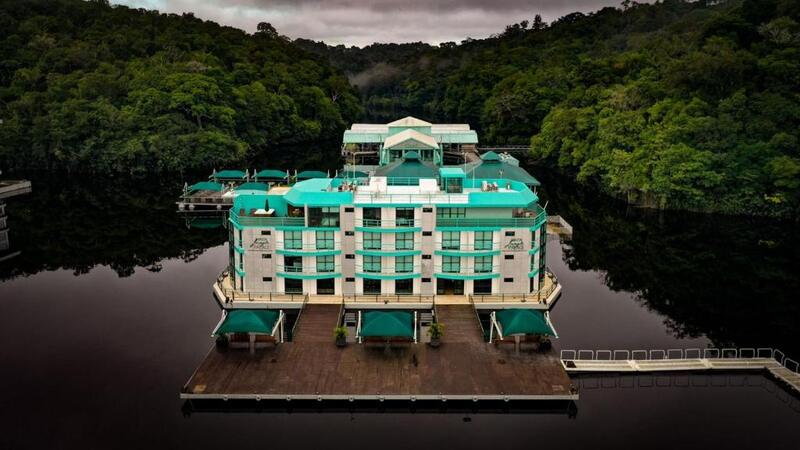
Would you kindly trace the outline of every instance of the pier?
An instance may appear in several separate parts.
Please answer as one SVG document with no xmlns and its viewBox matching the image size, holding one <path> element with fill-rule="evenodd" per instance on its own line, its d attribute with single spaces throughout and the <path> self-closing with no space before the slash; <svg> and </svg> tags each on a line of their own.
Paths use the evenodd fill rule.
<svg viewBox="0 0 800 450">
<path fill-rule="evenodd" d="M 633 350 L 562 350 L 560 355 L 562 365 L 568 374 L 582 374 L 656 372 L 740 371 L 762 371 L 782 382 L 796 393 L 800 394 L 800 366 L 798 362 L 786 357 L 780 350 L 768 348 L 727 348 L 723 349 L 713 348 L 699 349 Z"/>
<path fill-rule="evenodd" d="M 557 355 L 528 351 L 515 352 L 513 346 L 490 344 L 485 341 L 474 308 L 470 305 L 445 305 L 436 307 L 439 319 L 447 328 L 440 348 L 432 348 L 424 344 L 398 343 L 373 345 L 351 344 L 341 349 L 334 345 L 333 330 L 338 323 L 342 305 L 309 304 L 301 311 L 293 340 L 252 354 L 246 351 L 217 348 L 212 348 L 205 359 L 182 389 L 180 398 L 195 400 L 239 400 L 388 401 L 392 400 L 415 401 L 510 401 L 514 400 L 573 401 L 579 397 Z"/>
</svg>

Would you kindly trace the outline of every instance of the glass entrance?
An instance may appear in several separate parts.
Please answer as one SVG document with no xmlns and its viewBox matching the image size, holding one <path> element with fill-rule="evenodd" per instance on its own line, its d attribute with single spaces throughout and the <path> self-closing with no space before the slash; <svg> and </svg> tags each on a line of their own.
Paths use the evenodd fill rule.
<svg viewBox="0 0 800 450">
<path fill-rule="evenodd" d="M 464 295 L 464 280 L 454 280 L 438 278 L 437 281 L 437 295 Z"/>
</svg>

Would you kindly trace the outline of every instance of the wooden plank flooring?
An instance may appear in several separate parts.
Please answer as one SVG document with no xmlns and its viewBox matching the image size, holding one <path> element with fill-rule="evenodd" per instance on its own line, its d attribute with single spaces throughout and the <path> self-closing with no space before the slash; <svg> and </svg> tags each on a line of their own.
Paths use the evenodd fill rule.
<svg viewBox="0 0 800 450">
<path fill-rule="evenodd" d="M 511 345 L 498 347 L 483 342 L 473 309 L 466 305 L 439 307 L 440 320 L 445 324 L 446 332 L 440 348 L 434 349 L 422 344 L 411 344 L 390 348 L 351 344 L 344 348 L 335 347 L 332 334 L 338 312 L 338 305 L 308 305 L 301 315 L 295 341 L 278 345 L 275 349 L 258 350 L 252 355 L 246 350 L 225 350 L 213 348 L 183 389 L 182 398 L 268 398 L 377 399 L 523 399 L 574 400 L 578 397 L 570 392 L 571 382 L 556 355 L 523 351 L 517 354 Z"/>
</svg>

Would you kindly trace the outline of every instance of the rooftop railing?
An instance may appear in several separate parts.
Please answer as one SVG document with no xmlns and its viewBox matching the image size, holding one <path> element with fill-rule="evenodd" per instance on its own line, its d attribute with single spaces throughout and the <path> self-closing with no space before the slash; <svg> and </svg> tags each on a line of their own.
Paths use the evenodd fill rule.
<svg viewBox="0 0 800 450">
<path fill-rule="evenodd" d="M 305 226 L 305 217 L 277 217 L 271 216 L 267 217 L 253 216 L 242 216 L 232 211 L 230 215 L 230 221 L 235 224 L 241 226 L 265 227 L 288 226 Z"/>
<path fill-rule="evenodd" d="M 534 205 L 533 207 L 513 210 L 514 217 L 492 218 L 470 218 L 466 217 L 460 218 L 443 218 L 437 217 L 436 222 L 436 227 L 463 227 L 494 227 L 535 228 L 546 222 L 547 218 L 546 211 L 538 205 Z"/>
</svg>

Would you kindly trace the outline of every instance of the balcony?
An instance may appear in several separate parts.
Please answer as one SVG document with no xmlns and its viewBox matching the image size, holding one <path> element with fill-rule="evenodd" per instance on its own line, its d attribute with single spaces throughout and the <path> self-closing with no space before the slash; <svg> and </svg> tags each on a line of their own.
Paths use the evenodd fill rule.
<svg viewBox="0 0 800 450">
<path fill-rule="evenodd" d="M 479 267 L 475 268 L 462 265 L 460 266 L 435 266 L 434 271 L 434 276 L 437 278 L 459 280 L 467 280 L 496 278 L 500 277 L 498 264 L 490 267 Z"/>
<path fill-rule="evenodd" d="M 260 228 L 289 226 L 298 227 L 305 227 L 305 217 L 285 217 L 263 216 L 246 215 L 242 216 L 232 211 L 230 212 L 230 222 L 239 228 L 246 227 L 255 227 Z"/>
<path fill-rule="evenodd" d="M 419 265 L 405 266 L 398 270 L 398 268 L 378 267 L 374 267 L 359 265 L 355 265 L 356 277 L 371 279 L 400 279 L 419 278 L 421 273 L 421 268 Z"/>
<path fill-rule="evenodd" d="M 512 217 L 498 218 L 437 218 L 436 224 L 437 228 L 479 228 L 483 227 L 492 228 L 536 228 L 543 224 L 547 219 L 546 211 L 537 204 L 530 208 L 516 209 L 512 209 Z"/>
<path fill-rule="evenodd" d="M 355 227 L 356 231 L 377 232 L 414 232 L 421 231 L 421 219 L 357 219 L 355 222 Z"/>
<path fill-rule="evenodd" d="M 303 256 L 312 256 L 335 255 L 341 253 L 341 245 L 340 241 L 325 241 L 321 244 L 319 241 L 313 244 L 303 244 L 299 246 L 286 246 L 284 241 L 277 241 L 275 244 L 276 254 Z"/>
<path fill-rule="evenodd" d="M 461 256 L 487 256 L 499 254 L 500 250 L 499 244 L 494 242 L 484 243 L 466 244 L 452 245 L 441 242 L 437 242 L 435 252 L 438 255 Z"/>
<path fill-rule="evenodd" d="M 341 269 L 339 265 L 315 265 L 309 266 L 287 265 L 280 264 L 276 266 L 276 273 L 278 277 L 297 279 L 312 279 L 337 278 L 341 276 Z"/>
<path fill-rule="evenodd" d="M 364 255 L 385 256 L 409 256 L 416 255 L 421 253 L 421 241 L 414 241 L 409 244 L 405 241 L 402 241 L 400 246 L 397 245 L 397 242 L 389 244 L 380 243 L 379 245 L 369 241 L 356 241 L 356 254 Z"/>
</svg>

